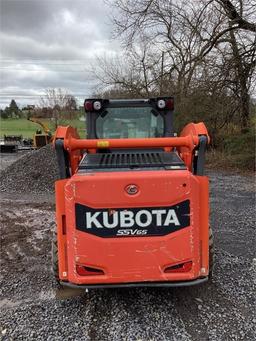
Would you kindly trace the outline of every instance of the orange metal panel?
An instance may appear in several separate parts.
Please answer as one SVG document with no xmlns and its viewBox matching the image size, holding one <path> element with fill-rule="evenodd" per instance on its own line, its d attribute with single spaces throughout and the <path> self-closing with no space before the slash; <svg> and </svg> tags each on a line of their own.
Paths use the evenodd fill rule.
<svg viewBox="0 0 256 341">
<path fill-rule="evenodd" d="M 55 143 L 55 140 L 58 139 L 64 139 L 68 137 L 68 136 L 72 136 L 78 138 L 79 138 L 79 133 L 78 135 L 77 129 L 71 126 L 58 126 L 54 135 L 53 143 Z"/>
<path fill-rule="evenodd" d="M 63 180 L 59 180 L 55 182 L 55 186 L 56 208 L 56 212 L 57 234 L 58 253 L 59 269 L 59 278 L 62 280 L 67 280 L 68 274 L 68 266 L 67 261 L 68 257 L 67 253 L 66 222 L 65 198 L 64 193 L 64 188 L 66 184 L 68 179 Z"/>
<path fill-rule="evenodd" d="M 194 148 L 199 143 L 198 135 L 209 135 L 203 123 L 187 125 L 182 132 L 180 137 L 137 139 L 121 139 L 93 140 L 79 139 L 75 130 L 71 127 L 59 127 L 56 132 L 55 138 L 63 138 L 65 148 L 68 152 L 73 176 L 69 179 L 56 181 L 56 213 L 58 237 L 60 279 L 65 280 L 78 284 L 140 282 L 147 281 L 174 281 L 191 280 L 208 274 L 209 250 L 208 240 L 209 234 L 208 179 L 204 177 L 195 176 L 188 170 L 124 172 L 112 172 L 79 174 L 75 173 L 81 156 L 80 151 L 84 149 L 94 152 L 101 148 L 153 148 L 162 147 L 169 150 L 173 147 L 178 147 L 179 153 L 190 170 Z M 163 236 L 103 238 L 76 229 L 75 202 L 96 209 L 108 209 L 169 206 L 178 204 L 184 200 L 190 200 L 190 226 Z M 187 272 L 173 273 L 164 273 L 164 268 L 186 261 L 193 261 L 192 269 Z M 104 271 L 104 275 L 81 276 L 76 273 L 76 264 L 82 264 Z M 136 195 L 130 196 L 123 190 L 127 185 L 136 183 L 140 190 Z"/>
<path fill-rule="evenodd" d="M 58 126 L 53 139 L 53 146 L 55 143 L 56 139 L 61 139 L 65 140 L 69 137 L 72 136 L 79 139 L 79 135 L 76 128 L 74 128 L 70 126 Z M 76 172 L 78 164 L 81 159 L 81 154 L 83 153 L 79 150 L 73 151 L 69 150 L 69 157 L 71 170 L 71 174 L 73 174 Z"/>
<path fill-rule="evenodd" d="M 160 171 L 156 172 L 148 171 L 146 172 L 100 173 L 88 175 L 74 175 L 67 183 L 65 187 L 67 230 L 68 265 L 68 280 L 73 283 L 81 284 L 90 283 L 121 283 L 147 281 L 170 281 L 191 280 L 199 277 L 203 262 L 207 270 L 206 258 L 200 259 L 200 240 L 207 214 L 203 217 L 200 212 L 202 201 L 207 199 L 205 195 L 207 188 L 202 189 L 203 195 L 201 197 L 201 187 L 206 187 L 205 183 L 201 182 L 188 171 Z M 74 204 L 77 202 L 95 208 L 102 208 L 137 207 L 166 206 L 178 203 L 189 198 L 191 207 L 190 216 L 191 221 L 189 227 L 164 236 L 150 237 L 102 238 L 76 230 Z M 186 273 L 164 273 L 163 269 L 168 266 L 192 259 L 193 263 L 192 270 Z M 82 264 L 104 270 L 105 275 L 79 276 L 76 272 L 76 263 Z M 130 183 L 136 183 L 140 189 L 139 194 L 131 197 L 127 195 L 124 189 Z M 203 249 L 206 250 L 205 237 L 203 237 Z"/>
<path fill-rule="evenodd" d="M 180 136 L 186 136 L 190 135 L 194 136 L 205 135 L 208 137 L 208 142 L 209 144 L 210 140 L 207 129 L 204 123 L 202 122 L 200 122 L 196 124 L 194 123 L 190 123 L 185 126 L 182 131 L 181 130 Z"/>
</svg>

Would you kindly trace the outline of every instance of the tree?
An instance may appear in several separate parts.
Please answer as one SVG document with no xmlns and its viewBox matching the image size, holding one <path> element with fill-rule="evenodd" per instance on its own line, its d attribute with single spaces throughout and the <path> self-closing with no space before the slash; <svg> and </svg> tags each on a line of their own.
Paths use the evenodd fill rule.
<svg viewBox="0 0 256 341">
<path fill-rule="evenodd" d="M 3 112 L 3 118 L 10 118 L 11 116 L 10 108 L 7 106 L 6 106 Z"/>
<path fill-rule="evenodd" d="M 254 32 L 256 32 L 256 24 L 247 20 L 244 16 L 244 11 L 243 9 L 246 1 L 239 1 L 240 6 L 238 10 L 235 5 L 231 1 L 227 0 L 215 0 L 219 3 L 220 3 L 224 10 L 232 25 L 236 24 L 238 28 L 249 31 Z M 254 11 L 256 10 L 256 6 L 255 2 L 253 5 L 253 1 L 250 1 L 250 4 L 246 3 L 248 9 L 249 6 L 249 10 Z"/>
<path fill-rule="evenodd" d="M 247 128 L 249 120 L 251 81 L 255 67 L 255 26 L 253 22 L 252 1 L 246 0 L 237 1 L 235 5 L 230 1 L 223 0 L 191 1 L 179 0 L 175 1 L 165 0 L 116 0 L 110 2 L 116 12 L 113 21 L 115 25 L 115 33 L 122 38 L 125 50 L 124 54 L 125 58 L 120 58 L 116 63 L 108 59 L 100 60 L 98 68 L 97 76 L 109 91 L 114 88 L 141 96 L 146 96 L 172 93 L 176 98 L 178 110 L 183 111 L 187 110 L 187 99 L 200 91 L 202 95 L 211 98 L 221 98 L 223 102 L 223 113 L 218 113 L 217 122 L 223 117 L 223 123 L 228 124 L 228 117 L 240 116 L 241 128 Z M 225 104 L 230 102 L 231 98 L 232 105 L 226 114 Z M 211 109 L 220 107 L 212 102 Z"/>
<path fill-rule="evenodd" d="M 0 110 L 0 118 L 3 119 L 7 119 L 8 118 L 8 114 L 6 110 L 5 108 L 5 110 L 1 109 Z"/>
<path fill-rule="evenodd" d="M 59 88 L 57 89 L 46 89 L 44 95 L 40 99 L 40 107 L 43 108 L 41 111 L 48 114 L 53 118 L 55 123 L 56 129 L 61 119 L 71 119 L 74 114 L 76 110 L 76 101 L 74 96 L 70 95 L 67 90 Z"/>
<path fill-rule="evenodd" d="M 235 96 L 237 97 L 239 105 L 240 122 L 243 129 L 247 129 L 249 125 L 250 101 L 250 93 L 251 81 L 256 64 L 256 60 L 255 56 L 256 50 L 254 49 L 249 53 L 248 48 L 244 42 L 243 43 L 238 35 L 237 37 L 234 31 L 230 31 L 230 42 L 232 50 L 232 56 L 231 58 L 235 76 L 236 82 L 233 86 L 232 90 Z"/>
<path fill-rule="evenodd" d="M 68 94 L 66 90 L 64 89 L 59 88 L 57 89 L 46 89 L 44 94 L 40 99 L 40 103 L 41 107 L 46 107 L 53 108 L 57 105 L 61 108 L 65 107 L 65 106 L 67 102 L 67 98 Z"/>
<path fill-rule="evenodd" d="M 20 117 L 20 111 L 17 105 L 15 100 L 13 98 L 10 103 L 9 108 L 10 116 L 14 116 L 14 114 L 17 118 L 17 116 Z"/>
<path fill-rule="evenodd" d="M 77 109 L 77 105 L 75 97 L 71 95 L 68 95 L 67 97 L 66 108 L 70 111 L 76 111 Z"/>
</svg>

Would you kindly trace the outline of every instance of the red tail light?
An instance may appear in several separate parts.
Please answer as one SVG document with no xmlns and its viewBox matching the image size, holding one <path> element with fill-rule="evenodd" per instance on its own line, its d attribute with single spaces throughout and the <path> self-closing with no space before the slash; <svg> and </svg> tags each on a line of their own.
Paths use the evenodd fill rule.
<svg viewBox="0 0 256 341">
<path fill-rule="evenodd" d="M 76 273 L 77 271 L 78 275 L 83 276 L 100 275 L 104 275 L 104 271 L 99 269 L 94 268 L 80 265 L 76 265 Z"/>
<path fill-rule="evenodd" d="M 100 111 L 102 108 L 103 103 L 102 100 L 90 99 L 89 100 L 85 100 L 84 105 L 85 111 L 89 112 L 94 111 Z"/>
<path fill-rule="evenodd" d="M 170 110 L 174 110 L 174 101 L 171 97 L 170 99 L 166 100 L 166 108 Z"/>
<path fill-rule="evenodd" d="M 178 273 L 189 272 L 192 268 L 192 261 L 187 261 L 189 262 L 186 262 L 178 264 L 165 268 L 164 272 L 167 273 Z"/>
<path fill-rule="evenodd" d="M 85 101 L 84 105 L 85 111 L 92 111 L 93 109 L 93 102 L 91 101 Z"/>
</svg>

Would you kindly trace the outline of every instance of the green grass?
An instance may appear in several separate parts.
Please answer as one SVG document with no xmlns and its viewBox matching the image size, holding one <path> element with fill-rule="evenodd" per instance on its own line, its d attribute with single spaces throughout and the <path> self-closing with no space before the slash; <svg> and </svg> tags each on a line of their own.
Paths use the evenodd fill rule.
<svg viewBox="0 0 256 341">
<path fill-rule="evenodd" d="M 40 129 L 40 125 L 29 121 L 26 119 L 20 118 L 22 119 L 0 119 L 0 136 L 2 137 L 5 135 L 21 135 L 25 138 L 32 138 L 37 129 Z M 85 122 L 77 119 L 71 120 L 60 120 L 59 125 L 70 125 L 77 128 L 79 133 L 81 137 L 85 137 Z M 55 130 L 53 122 L 49 119 L 39 119 L 49 127 L 52 132 Z"/>
</svg>

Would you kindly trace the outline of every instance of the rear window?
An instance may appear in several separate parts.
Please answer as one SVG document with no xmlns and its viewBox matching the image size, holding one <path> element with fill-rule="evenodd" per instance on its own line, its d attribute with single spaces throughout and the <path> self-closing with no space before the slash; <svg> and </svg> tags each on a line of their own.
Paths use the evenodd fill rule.
<svg viewBox="0 0 256 341">
<path fill-rule="evenodd" d="M 121 108 L 107 108 L 107 110 L 103 112 L 103 114 L 98 117 L 96 121 L 96 130 L 97 138 L 139 138 L 162 137 L 164 132 L 164 126 L 163 117 L 158 113 L 151 108 L 153 107 L 123 107 Z"/>
</svg>

